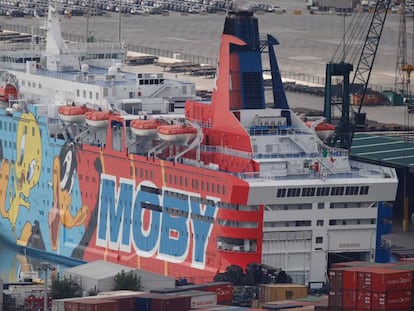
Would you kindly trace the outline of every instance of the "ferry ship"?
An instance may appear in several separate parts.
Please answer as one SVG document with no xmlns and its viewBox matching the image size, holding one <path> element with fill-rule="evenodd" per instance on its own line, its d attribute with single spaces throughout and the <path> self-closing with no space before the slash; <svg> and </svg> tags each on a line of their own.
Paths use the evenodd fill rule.
<svg viewBox="0 0 414 311">
<path fill-rule="evenodd" d="M 158 113 L 144 110 L 137 114 L 126 113 L 114 105 L 96 107 L 76 96 L 71 105 L 19 100 L 16 104 L 0 109 L 1 164 L 0 171 L 0 234 L 8 242 L 53 255 L 85 261 L 101 259 L 199 283 L 208 281 L 231 265 L 245 267 L 250 263 L 260 263 L 283 269 L 298 283 L 325 282 L 328 267 L 337 257 L 373 261 L 387 260 L 387 250 L 380 237 L 390 231 L 391 202 L 395 199 L 398 180 L 394 169 L 350 160 L 347 151 L 327 146 L 306 123 L 289 108 L 275 53 L 276 37 L 259 35 L 258 19 L 250 12 L 241 10 L 228 13 L 225 19 L 215 83 L 211 101 L 186 100 L 184 114 Z M 270 101 L 265 95 L 263 73 L 271 75 L 272 93 Z"/>
</svg>

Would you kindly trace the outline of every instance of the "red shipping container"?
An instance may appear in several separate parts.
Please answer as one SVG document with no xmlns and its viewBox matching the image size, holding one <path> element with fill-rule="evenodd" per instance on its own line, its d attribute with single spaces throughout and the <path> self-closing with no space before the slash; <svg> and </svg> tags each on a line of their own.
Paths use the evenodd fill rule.
<svg viewBox="0 0 414 311">
<path fill-rule="evenodd" d="M 376 269 L 371 272 L 371 290 L 377 292 L 383 292 L 405 290 L 412 290 L 412 285 L 413 279 L 412 272 L 408 271 L 393 270 L 381 269 Z"/>
<path fill-rule="evenodd" d="M 353 290 L 357 290 L 358 280 L 358 270 L 359 272 L 361 268 L 357 267 L 352 267 L 354 268 L 344 268 L 343 273 L 343 289 Z"/>
<path fill-rule="evenodd" d="M 74 301 L 65 301 L 64 308 L 65 306 L 65 311 L 117 311 L 118 309 L 118 305 L 116 301 L 108 299 L 92 298 L 94 299 L 81 299 Z"/>
<path fill-rule="evenodd" d="M 393 291 L 391 292 L 376 292 L 372 293 L 372 310 L 385 310 L 383 311 L 397 310 L 410 309 L 412 306 L 412 291 Z"/>
<path fill-rule="evenodd" d="M 343 290 L 343 307 L 344 309 L 348 308 L 353 309 L 357 307 L 357 291 L 355 290 Z"/>
<path fill-rule="evenodd" d="M 343 291 L 335 291 L 331 290 L 329 293 L 328 301 L 328 305 L 333 308 L 342 308 L 343 298 Z"/>
<path fill-rule="evenodd" d="M 329 272 L 329 284 L 331 289 L 337 291 L 342 290 L 343 288 L 343 268 L 331 268 Z"/>
<path fill-rule="evenodd" d="M 190 301 L 190 297 L 180 296 L 165 295 L 155 296 L 155 295 L 151 297 L 150 308 L 151 311 L 186 311 L 191 309 Z"/>
<path fill-rule="evenodd" d="M 358 282 L 357 280 L 358 286 L 358 290 L 363 291 L 371 291 L 372 273 L 371 271 L 359 271 L 357 276 L 358 278 Z"/>
<path fill-rule="evenodd" d="M 357 294 L 357 308 L 360 309 L 367 310 L 371 310 L 371 292 L 363 291 L 358 291 Z"/>
<path fill-rule="evenodd" d="M 233 300 L 233 288 L 231 283 L 225 282 L 213 282 L 215 283 L 211 283 L 203 284 L 202 290 L 210 292 L 213 292 L 217 294 L 217 304 L 231 305 Z"/>
</svg>

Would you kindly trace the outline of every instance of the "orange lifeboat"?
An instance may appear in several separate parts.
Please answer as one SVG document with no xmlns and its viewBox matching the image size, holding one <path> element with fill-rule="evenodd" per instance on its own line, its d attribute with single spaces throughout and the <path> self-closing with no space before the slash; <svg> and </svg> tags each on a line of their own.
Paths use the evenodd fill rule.
<svg viewBox="0 0 414 311">
<path fill-rule="evenodd" d="M 185 144 L 194 139 L 197 134 L 197 129 L 187 124 L 174 124 L 170 125 L 162 125 L 157 128 L 158 135 L 162 140 L 175 143 L 183 143 Z"/>
<path fill-rule="evenodd" d="M 72 105 L 70 106 L 62 106 L 58 108 L 58 114 L 61 120 L 65 123 L 84 123 L 85 121 L 85 113 L 91 110 L 86 107 L 87 106 L 80 106 Z"/>
<path fill-rule="evenodd" d="M 156 119 L 136 119 L 131 122 L 131 130 L 135 135 L 145 137 L 153 137 L 157 136 L 157 128 L 160 124 L 160 121 Z"/>
<path fill-rule="evenodd" d="M 323 141 L 325 141 L 333 135 L 334 135 L 335 131 L 335 126 L 329 123 L 322 121 L 323 122 L 315 121 L 307 121 L 306 124 L 309 128 L 314 129 L 318 137 Z"/>
<path fill-rule="evenodd" d="M 85 116 L 86 122 L 89 126 L 94 127 L 107 127 L 109 116 L 113 113 L 110 111 L 102 111 L 98 110 L 100 111 L 90 111 L 85 113 Z"/>
</svg>

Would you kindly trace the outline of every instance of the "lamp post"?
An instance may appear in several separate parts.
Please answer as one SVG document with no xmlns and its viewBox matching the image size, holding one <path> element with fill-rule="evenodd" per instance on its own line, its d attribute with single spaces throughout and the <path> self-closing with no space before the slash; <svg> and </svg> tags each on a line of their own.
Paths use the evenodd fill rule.
<svg viewBox="0 0 414 311">
<path fill-rule="evenodd" d="M 45 276 L 44 299 L 44 311 L 48 311 L 48 271 L 50 270 L 54 270 L 54 267 L 48 262 L 40 262 L 41 270 L 45 271 Z"/>
</svg>

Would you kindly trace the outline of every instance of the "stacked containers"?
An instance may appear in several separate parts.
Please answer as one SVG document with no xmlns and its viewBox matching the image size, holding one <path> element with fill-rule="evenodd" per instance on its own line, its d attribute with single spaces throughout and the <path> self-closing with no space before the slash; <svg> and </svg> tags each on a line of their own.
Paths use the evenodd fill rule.
<svg viewBox="0 0 414 311">
<path fill-rule="evenodd" d="M 329 306 L 331 311 L 340 310 L 365 310 L 380 311 L 385 310 L 389 311 L 396 310 L 411 310 L 412 304 L 413 272 L 408 270 L 400 269 L 395 269 L 396 265 L 388 265 L 386 269 L 373 266 L 338 268 L 332 269 L 329 274 L 331 287 L 329 298 Z M 342 291 L 341 288 L 341 279 L 342 281 Z"/>
</svg>

